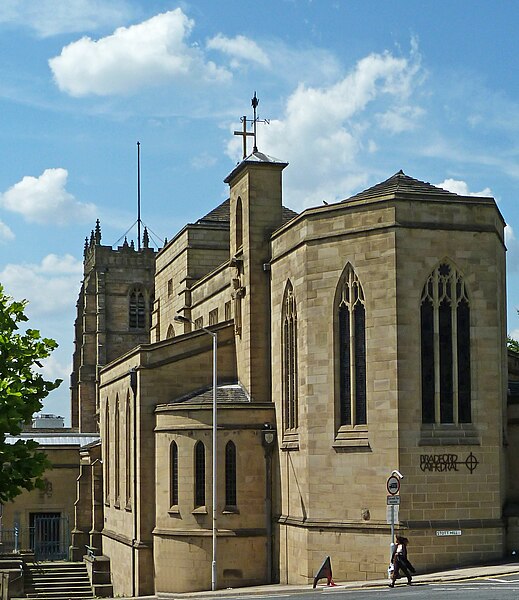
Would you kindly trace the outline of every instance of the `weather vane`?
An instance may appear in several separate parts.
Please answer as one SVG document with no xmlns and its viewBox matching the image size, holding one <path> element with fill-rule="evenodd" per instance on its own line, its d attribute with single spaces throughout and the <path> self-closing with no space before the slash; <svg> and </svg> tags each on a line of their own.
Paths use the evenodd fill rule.
<svg viewBox="0 0 519 600">
<path fill-rule="evenodd" d="M 242 123 L 243 127 L 241 131 L 234 131 L 234 135 L 242 136 L 243 144 L 243 159 L 245 159 L 247 155 L 247 137 L 253 137 L 253 152 L 258 152 L 257 143 L 257 123 L 262 123 L 269 124 L 271 120 L 263 119 L 259 119 L 257 116 L 257 108 L 259 104 L 259 99 L 258 99 L 255 90 L 251 103 L 253 110 L 253 119 L 251 120 L 244 116 L 240 117 L 240 122 Z M 252 123 L 253 131 L 251 132 L 247 131 L 247 125 Z"/>
</svg>

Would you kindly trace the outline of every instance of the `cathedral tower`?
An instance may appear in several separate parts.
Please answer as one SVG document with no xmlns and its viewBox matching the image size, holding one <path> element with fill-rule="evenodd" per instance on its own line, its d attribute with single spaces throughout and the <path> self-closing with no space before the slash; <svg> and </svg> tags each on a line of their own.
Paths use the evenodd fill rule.
<svg viewBox="0 0 519 600">
<path fill-rule="evenodd" d="M 73 362 L 73 370 L 71 376 L 71 424 L 82 432 L 94 432 L 98 430 L 98 401 L 96 392 L 99 370 L 105 365 L 137 345 L 148 342 L 154 297 L 155 249 L 149 248 L 148 233 L 144 231 L 142 249 L 135 250 L 134 243 L 128 244 L 127 240 L 115 250 L 110 246 L 101 245 L 101 228 L 98 220 L 89 240 L 85 240 L 84 257 L 84 274 L 77 305 Z"/>
</svg>

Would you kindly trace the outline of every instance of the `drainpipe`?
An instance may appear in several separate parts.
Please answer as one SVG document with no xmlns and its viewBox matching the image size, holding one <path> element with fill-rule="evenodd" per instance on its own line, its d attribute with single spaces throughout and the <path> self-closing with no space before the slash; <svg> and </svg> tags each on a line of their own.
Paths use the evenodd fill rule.
<svg viewBox="0 0 519 600">
<path fill-rule="evenodd" d="M 265 423 L 261 432 L 262 436 L 262 444 L 264 448 L 266 469 L 265 484 L 265 516 L 266 538 L 266 584 L 272 583 L 272 452 L 276 438 L 276 430 L 271 424 Z"/>
<path fill-rule="evenodd" d="M 133 521 L 131 570 L 132 586 L 132 596 L 136 597 L 136 585 L 135 578 L 136 572 L 135 557 L 137 537 L 137 450 L 136 446 L 137 442 L 137 393 L 138 385 L 137 372 L 136 368 L 132 368 L 129 372 L 130 378 L 130 386 L 132 390 L 134 402 L 132 414 L 133 444 L 132 443 L 133 457 L 133 482 L 132 505 Z"/>
</svg>

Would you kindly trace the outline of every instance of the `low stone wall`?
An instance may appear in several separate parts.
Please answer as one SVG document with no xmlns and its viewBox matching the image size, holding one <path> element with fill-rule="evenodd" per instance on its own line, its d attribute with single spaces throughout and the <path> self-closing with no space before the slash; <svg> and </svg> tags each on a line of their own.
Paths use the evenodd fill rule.
<svg viewBox="0 0 519 600">
<path fill-rule="evenodd" d="M 0 600 L 8 600 L 14 597 L 24 597 L 23 560 L 15 561 L 11 560 L 7 561 L 0 561 Z M 4 563 L 12 563 L 17 562 L 18 564 L 8 566 L 8 565 L 1 564 Z"/>
</svg>

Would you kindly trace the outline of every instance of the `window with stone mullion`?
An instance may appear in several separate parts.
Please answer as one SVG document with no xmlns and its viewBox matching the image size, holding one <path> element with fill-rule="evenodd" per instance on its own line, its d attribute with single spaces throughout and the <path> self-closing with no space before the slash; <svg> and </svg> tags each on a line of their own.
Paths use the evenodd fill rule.
<svg viewBox="0 0 519 600">
<path fill-rule="evenodd" d="M 344 276 L 338 311 L 339 363 L 339 409 L 341 425 L 367 425 L 366 351 L 365 330 L 365 309 L 363 292 L 357 277 L 350 266 Z"/>
<path fill-rule="evenodd" d="M 421 351 L 422 423 L 471 423 L 470 309 L 465 287 L 462 277 L 449 263 L 441 263 L 432 273 L 422 291 L 421 312 Z"/>
</svg>

